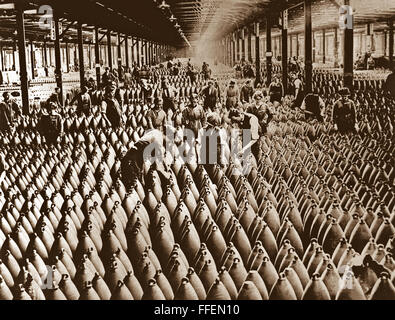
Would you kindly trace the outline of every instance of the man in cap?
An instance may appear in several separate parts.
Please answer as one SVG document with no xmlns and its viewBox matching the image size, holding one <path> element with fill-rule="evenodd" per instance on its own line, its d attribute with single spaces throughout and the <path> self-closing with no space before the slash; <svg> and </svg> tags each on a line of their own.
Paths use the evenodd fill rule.
<svg viewBox="0 0 395 320">
<path fill-rule="evenodd" d="M 105 73 L 102 75 L 101 84 L 103 87 L 107 87 L 113 79 L 112 80 L 112 75 L 110 71 L 110 68 L 108 67 L 105 68 Z"/>
<path fill-rule="evenodd" d="M 342 88 L 339 92 L 341 98 L 334 103 L 332 115 L 332 120 L 334 127 L 335 131 L 342 133 L 348 133 L 352 132 L 359 131 L 359 127 L 357 123 L 357 119 L 355 106 L 354 102 L 350 98 L 350 92 L 349 88 Z"/>
<path fill-rule="evenodd" d="M 57 112 L 58 108 L 55 102 L 50 102 L 48 108 L 48 112 L 44 112 L 40 120 L 39 126 L 39 130 L 41 134 L 45 137 L 48 144 L 52 145 L 56 143 L 58 138 L 63 132 L 63 123 L 61 115 Z"/>
<path fill-rule="evenodd" d="M 135 182 L 138 178 L 144 186 L 146 185 L 145 176 L 153 165 L 162 180 L 162 187 L 169 184 L 171 175 L 169 168 L 165 161 L 164 134 L 158 130 L 150 130 L 142 136 L 126 154 L 121 161 L 121 168 L 122 180 L 128 190 Z"/>
<path fill-rule="evenodd" d="M 226 160 L 230 153 L 229 148 L 227 141 L 227 131 L 223 128 L 221 128 L 221 124 L 222 120 L 220 116 L 217 112 L 210 112 L 207 116 L 206 126 L 200 130 L 199 137 L 199 143 L 197 147 L 198 151 L 200 164 L 211 165 L 218 164 L 222 166 L 227 164 Z"/>
<path fill-rule="evenodd" d="M 243 104 L 250 103 L 251 103 L 254 92 L 251 79 L 248 79 L 241 89 L 240 92 L 240 99 Z"/>
<path fill-rule="evenodd" d="M 240 93 L 239 95 L 239 90 L 236 85 L 236 80 L 232 79 L 231 78 L 226 94 L 226 108 L 229 110 L 233 107 L 237 106 L 239 101 Z"/>
<path fill-rule="evenodd" d="M 166 124 L 166 114 L 163 110 L 163 99 L 159 97 L 160 98 L 155 98 L 154 103 L 154 107 L 150 110 L 149 110 L 147 114 L 148 124 L 148 128 L 151 129 L 156 129 L 162 132 L 164 132 L 164 128 Z"/>
<path fill-rule="evenodd" d="M 105 92 L 105 99 L 103 103 L 102 104 L 102 109 L 104 109 L 106 113 L 107 118 L 111 124 L 112 128 L 117 128 L 121 126 L 123 121 L 122 116 L 122 110 L 117 99 L 115 98 L 116 86 L 113 82 L 112 84 L 106 87 Z"/>
<path fill-rule="evenodd" d="M 162 80 L 162 90 L 163 108 L 166 113 L 170 110 L 175 111 L 175 100 L 177 96 L 177 91 L 174 87 L 170 85 L 167 79 Z"/>
<path fill-rule="evenodd" d="M 3 95 L 4 100 L 0 105 L 0 131 L 11 131 L 14 126 L 14 122 L 15 112 L 18 107 L 16 103 L 12 100 L 11 101 L 10 96 L 8 92 L 4 92 Z"/>
<path fill-rule="evenodd" d="M 62 108 L 62 104 L 60 103 L 61 97 L 61 91 L 59 87 L 56 87 L 55 90 L 55 92 L 51 95 L 47 101 L 47 108 L 50 108 L 49 104 L 51 103 L 55 103 L 59 112 Z"/>
<path fill-rule="evenodd" d="M 91 97 L 88 92 L 88 87 L 84 86 L 82 89 L 81 93 L 75 96 L 75 97 L 70 103 L 72 106 L 74 102 L 77 101 L 77 110 L 76 110 L 78 115 L 81 116 L 84 114 L 87 118 L 90 114 L 92 106 Z"/>
<path fill-rule="evenodd" d="M 294 108 L 299 108 L 301 105 L 303 100 L 304 94 L 303 82 L 302 81 L 300 78 L 302 78 L 297 74 L 295 73 L 292 77 L 292 81 L 295 92 L 295 95 Z"/>
<path fill-rule="evenodd" d="M 253 114 L 246 112 L 239 111 L 238 115 L 232 117 L 232 120 L 238 123 L 240 128 L 249 135 L 250 140 L 242 149 L 239 154 L 245 154 L 246 151 L 250 150 L 255 157 L 257 162 L 259 162 L 261 158 L 261 152 L 262 154 L 260 143 L 262 135 L 262 129 L 258 118 Z M 245 142 L 243 141 L 243 146 Z"/>
<path fill-rule="evenodd" d="M 152 98 L 153 96 L 153 85 L 147 82 L 149 81 L 145 79 L 141 79 L 140 83 L 142 95 L 142 101 L 144 101 L 144 103 L 148 103 L 148 100 Z"/>
<path fill-rule="evenodd" d="M 263 91 L 258 90 L 254 93 L 253 97 L 253 101 L 254 101 L 246 110 L 247 113 L 252 114 L 258 118 L 260 126 L 261 133 L 264 134 L 266 133 L 269 123 L 270 123 L 274 116 L 274 112 L 270 106 L 266 103 L 265 102 L 264 98 L 265 98 Z"/>
<path fill-rule="evenodd" d="M 183 120 L 185 127 L 193 131 L 195 135 L 195 137 L 197 137 L 200 129 L 205 125 L 206 115 L 204 109 L 200 106 L 199 101 L 199 96 L 196 94 L 192 94 L 190 99 L 190 103 L 188 107 L 186 107 L 183 111 Z"/>
<path fill-rule="evenodd" d="M 199 95 L 204 96 L 204 101 L 203 105 L 205 110 L 207 111 L 208 109 L 213 110 L 215 107 L 218 101 L 218 94 L 217 90 L 214 86 L 214 82 L 213 80 L 209 80 L 208 82 L 208 86 L 203 89 Z"/>
<path fill-rule="evenodd" d="M 314 88 L 313 93 L 308 94 L 305 98 L 301 106 L 301 110 L 303 110 L 305 115 L 305 120 L 315 119 L 321 122 L 324 120 L 325 104 L 321 97 L 318 94 L 318 90 Z"/>
</svg>

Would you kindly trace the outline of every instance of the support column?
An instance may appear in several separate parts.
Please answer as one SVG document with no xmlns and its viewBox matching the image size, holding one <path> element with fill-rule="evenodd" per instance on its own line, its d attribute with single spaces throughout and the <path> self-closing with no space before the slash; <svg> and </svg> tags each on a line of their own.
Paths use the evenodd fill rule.
<svg viewBox="0 0 395 320">
<path fill-rule="evenodd" d="M 390 20 L 389 23 L 389 59 L 391 64 L 393 63 L 394 47 L 394 39 L 393 20 Z"/>
<path fill-rule="evenodd" d="M 66 38 L 65 43 L 66 55 L 67 73 L 71 72 L 70 71 L 70 60 L 68 40 Z"/>
<path fill-rule="evenodd" d="M 247 29 L 248 31 L 248 59 L 251 64 L 253 62 L 252 47 L 252 33 L 249 25 Z"/>
<path fill-rule="evenodd" d="M 149 65 L 149 61 L 148 46 L 148 42 L 146 39 L 144 43 L 145 51 L 144 49 L 145 63 L 147 65 Z"/>
<path fill-rule="evenodd" d="M 154 45 L 151 41 L 150 44 L 150 65 L 154 65 Z"/>
<path fill-rule="evenodd" d="M 312 61 L 312 18 L 311 0 L 305 0 L 305 94 L 312 93 L 312 68 L 313 70 Z"/>
<path fill-rule="evenodd" d="M 327 63 L 326 62 L 326 30 L 324 29 L 322 30 L 323 34 L 322 32 L 323 42 L 323 64 Z"/>
<path fill-rule="evenodd" d="M 137 65 L 140 66 L 141 66 L 141 53 L 140 44 L 140 40 L 141 39 L 137 38 L 136 49 L 137 47 Z"/>
<path fill-rule="evenodd" d="M 255 85 L 262 82 L 261 68 L 260 51 L 260 25 L 258 21 L 255 25 L 255 43 L 256 43 L 255 47 L 255 51 L 256 69 L 256 78 Z"/>
<path fill-rule="evenodd" d="M 113 65 L 112 62 L 112 43 L 111 30 L 108 30 L 107 33 L 107 42 L 108 60 L 108 66 L 112 72 Z"/>
<path fill-rule="evenodd" d="M 129 36 L 125 35 L 125 41 L 124 39 L 125 45 L 125 57 L 126 63 L 126 67 L 128 70 L 130 66 L 129 59 L 129 51 L 130 49 L 128 43 L 128 37 Z"/>
<path fill-rule="evenodd" d="M 230 64 L 228 64 L 229 58 L 229 40 L 227 35 L 225 38 L 225 63 L 223 64 L 228 65 Z"/>
<path fill-rule="evenodd" d="M 271 22 L 271 17 L 269 14 L 266 19 L 267 23 L 266 30 L 266 62 L 267 82 L 267 86 L 271 85 L 272 79 L 272 44 L 271 27 L 272 29 Z"/>
<path fill-rule="evenodd" d="M 131 58 L 132 66 L 134 65 L 135 59 L 135 55 L 134 51 L 135 53 L 134 46 L 135 48 L 134 42 L 135 40 L 133 36 L 131 39 Z"/>
<path fill-rule="evenodd" d="M 118 71 L 118 75 L 122 74 L 121 73 L 122 63 L 122 59 L 121 42 L 121 36 L 119 32 L 118 34 L 117 51 L 117 61 Z"/>
<path fill-rule="evenodd" d="M 232 33 L 231 40 L 231 67 L 234 67 L 236 59 L 236 45 L 235 41 L 236 37 L 235 33 Z"/>
<path fill-rule="evenodd" d="M 150 67 L 152 63 L 151 56 L 152 51 L 151 48 L 151 42 L 149 41 L 147 41 L 146 44 L 147 61 L 147 62 Z"/>
<path fill-rule="evenodd" d="M 14 40 L 13 47 L 13 66 L 12 70 L 15 71 L 16 71 L 16 57 L 15 59 L 16 53 L 16 49 L 17 43 L 16 45 L 16 40 Z"/>
<path fill-rule="evenodd" d="M 299 52 L 300 54 L 299 45 L 299 34 L 296 34 L 296 57 L 299 58 Z"/>
<path fill-rule="evenodd" d="M 339 67 L 339 45 L 338 32 L 338 28 L 335 28 L 334 31 L 334 67 L 337 68 Z"/>
<path fill-rule="evenodd" d="M 80 84 L 81 90 L 85 84 L 84 82 L 85 78 L 84 63 L 84 49 L 82 31 L 82 25 L 80 22 L 78 25 L 78 44 L 79 62 L 80 82 Z"/>
<path fill-rule="evenodd" d="M 313 55 L 312 62 L 315 63 L 316 61 L 316 41 L 315 32 L 312 32 L 312 51 L 313 49 L 312 54 Z"/>
<path fill-rule="evenodd" d="M 352 90 L 353 88 L 353 48 L 354 44 L 353 33 L 353 15 L 347 17 L 347 19 L 352 19 L 351 23 L 346 23 L 346 27 L 344 31 L 344 82 L 345 86 Z M 345 5 L 350 5 L 350 0 L 345 0 Z"/>
<path fill-rule="evenodd" d="M 2 44 L 0 47 L 1 63 L 1 67 L 2 71 L 5 71 L 5 67 L 4 56 L 4 52 Z"/>
<path fill-rule="evenodd" d="M 97 88 L 100 88 L 101 86 L 101 78 L 100 61 L 100 57 L 99 38 L 99 30 L 97 26 L 95 28 L 95 52 L 96 76 Z"/>
<path fill-rule="evenodd" d="M 28 115 L 29 113 L 29 103 L 28 80 L 27 72 L 26 53 L 26 41 L 25 37 L 24 14 L 24 10 L 21 4 L 17 2 L 16 7 L 17 9 L 16 14 L 17 34 L 18 38 L 18 42 L 19 62 L 20 66 L 19 71 L 21 84 L 22 106 L 23 114 Z"/>
<path fill-rule="evenodd" d="M 34 81 L 35 77 L 34 70 L 35 70 L 35 66 L 34 49 L 33 42 L 31 39 L 30 44 L 30 48 L 31 66 L 32 78 Z M 2 67 L 4 72 L 4 61 L 3 63 L 4 58 L 3 51 L 1 47 L 2 63 Z"/>
<path fill-rule="evenodd" d="M 59 23 L 59 19 L 56 13 L 56 11 L 54 15 L 55 29 L 55 75 L 57 86 L 60 90 L 59 102 L 63 105 L 63 85 L 62 76 L 61 61 L 60 40 Z"/>
<path fill-rule="evenodd" d="M 245 28 L 243 28 L 241 32 L 242 48 L 242 60 L 246 61 L 246 43 L 245 39 L 246 37 L 245 32 Z"/>
<path fill-rule="evenodd" d="M 92 62 L 91 45 L 89 42 L 88 47 L 88 55 L 89 65 L 89 69 L 93 68 L 92 67 Z"/>
<path fill-rule="evenodd" d="M 236 56 L 237 62 L 239 62 L 241 57 L 240 52 L 240 32 L 241 31 L 237 30 L 236 35 Z"/>
<path fill-rule="evenodd" d="M 283 18 L 282 39 L 281 51 L 282 61 L 282 81 L 285 94 L 286 93 L 288 92 L 288 33 L 287 26 L 284 26 L 284 20 Z"/>
</svg>

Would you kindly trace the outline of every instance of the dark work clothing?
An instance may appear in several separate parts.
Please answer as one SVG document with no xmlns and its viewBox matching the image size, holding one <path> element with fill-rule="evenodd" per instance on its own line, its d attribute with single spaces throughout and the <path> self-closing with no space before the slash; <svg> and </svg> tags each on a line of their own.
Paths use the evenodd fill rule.
<svg viewBox="0 0 395 320">
<path fill-rule="evenodd" d="M 107 117 L 111 124 L 113 128 L 117 128 L 120 127 L 122 118 L 122 111 L 118 102 L 115 98 L 113 99 L 108 99 L 105 101 L 107 105 L 107 109 L 106 113 Z"/>
<path fill-rule="evenodd" d="M 189 106 L 183 110 L 183 121 L 185 125 L 186 128 L 191 129 L 194 133 L 196 138 L 197 136 L 198 138 L 198 133 L 200 129 L 204 126 L 206 119 L 206 115 L 203 108 L 200 106 L 193 107 L 194 106 Z"/>
<path fill-rule="evenodd" d="M 142 94 L 142 98 L 144 102 L 144 103 L 148 103 L 147 102 L 149 98 L 153 98 L 153 87 L 149 86 L 150 87 L 142 87 L 142 91 L 141 89 Z"/>
<path fill-rule="evenodd" d="M 103 95 L 101 91 L 95 91 L 90 94 L 91 98 L 91 101 L 92 105 L 97 106 L 101 104 L 103 100 Z"/>
<path fill-rule="evenodd" d="M 214 109 L 217 103 L 218 99 L 218 94 L 217 89 L 213 87 L 214 88 L 212 88 L 207 87 L 203 89 L 201 93 L 205 97 L 203 107 L 207 110 L 208 108 L 213 109 Z"/>
<path fill-rule="evenodd" d="M 195 83 L 197 79 L 197 72 L 194 70 L 189 70 L 187 73 L 187 75 L 190 79 L 191 83 Z"/>
<path fill-rule="evenodd" d="M 276 101 L 280 103 L 283 95 L 283 88 L 281 84 L 275 84 L 273 83 L 270 87 L 270 100 L 272 103 Z"/>
<path fill-rule="evenodd" d="M 112 82 L 117 80 L 115 76 L 111 73 L 108 74 L 108 76 L 105 72 L 102 76 L 102 79 L 101 84 L 104 88 L 105 87 L 111 84 Z"/>
<path fill-rule="evenodd" d="M 270 122 L 273 118 L 273 114 L 269 109 L 267 106 L 263 105 L 260 107 L 255 106 L 257 105 L 253 105 L 248 107 L 246 111 L 251 114 L 252 114 L 257 117 L 260 126 L 259 130 L 260 134 L 264 134 L 267 132 L 267 128 Z"/>
<path fill-rule="evenodd" d="M 168 87 L 170 88 L 164 88 L 162 89 L 163 109 L 166 113 L 170 110 L 171 110 L 174 112 L 176 108 L 175 103 L 176 93 L 176 89 L 172 87 Z"/>
<path fill-rule="evenodd" d="M 318 95 L 314 94 L 308 94 L 305 98 L 305 110 L 308 112 L 305 114 L 306 120 L 315 118 L 320 121 L 323 121 L 323 118 L 321 114 L 320 101 L 320 99 Z"/>
<path fill-rule="evenodd" d="M 8 103 L 4 102 L 0 104 L 0 131 L 6 131 L 10 130 L 14 119 L 14 112 L 13 108 L 12 103 Z"/>
<path fill-rule="evenodd" d="M 240 99 L 241 101 L 250 102 L 252 98 L 254 93 L 254 89 L 250 86 L 243 86 L 240 91 Z"/>
<path fill-rule="evenodd" d="M 70 103 L 73 104 L 76 99 L 77 103 L 77 110 L 76 110 L 79 115 L 86 114 L 84 115 L 88 116 L 90 115 L 91 105 L 92 107 L 91 99 L 88 93 L 84 94 L 80 94 Z"/>
<path fill-rule="evenodd" d="M 391 73 L 387 78 L 385 84 L 385 91 L 389 93 L 394 99 L 395 97 L 395 73 Z"/>
<path fill-rule="evenodd" d="M 149 144 L 149 142 L 142 141 L 138 141 L 134 146 L 138 149 L 134 149 L 129 150 L 121 162 L 121 166 L 122 178 L 124 184 L 126 188 L 130 188 L 136 178 L 140 180 L 142 179 L 143 172 L 144 156 L 144 150 Z"/>
<path fill-rule="evenodd" d="M 333 113 L 332 118 L 333 118 L 333 122 L 337 125 L 339 132 L 344 133 L 348 132 L 353 131 L 356 123 L 356 113 L 354 104 L 350 99 L 345 102 L 339 100 L 335 102 L 333 109 Z"/>
<path fill-rule="evenodd" d="M 39 124 L 39 128 L 40 132 L 46 139 L 48 143 L 48 144 L 52 144 L 56 143 L 57 139 L 60 134 L 62 130 L 62 119 L 60 115 L 56 113 L 54 114 L 46 114 L 42 116 Z"/>
</svg>

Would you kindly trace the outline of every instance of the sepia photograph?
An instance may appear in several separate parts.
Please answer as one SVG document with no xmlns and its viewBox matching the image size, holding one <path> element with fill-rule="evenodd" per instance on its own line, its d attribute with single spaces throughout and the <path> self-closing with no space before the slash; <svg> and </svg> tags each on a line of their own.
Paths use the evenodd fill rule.
<svg viewBox="0 0 395 320">
<path fill-rule="evenodd" d="M 395 82 L 394 39 L 395 0 L 0 0 L 0 302 L 22 300 L 129 301 L 123 306 L 152 319 L 245 318 L 248 311 L 257 315 L 277 299 L 276 310 L 287 309 L 285 301 L 395 300 Z"/>
</svg>

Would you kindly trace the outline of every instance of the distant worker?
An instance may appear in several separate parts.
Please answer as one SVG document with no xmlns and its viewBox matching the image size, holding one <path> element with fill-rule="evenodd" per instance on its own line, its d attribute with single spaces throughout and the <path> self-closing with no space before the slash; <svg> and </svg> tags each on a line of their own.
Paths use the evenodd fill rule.
<svg viewBox="0 0 395 320">
<path fill-rule="evenodd" d="M 209 80 L 208 82 L 208 86 L 207 86 L 201 91 L 200 95 L 204 97 L 204 101 L 203 106 L 206 111 L 209 109 L 212 110 L 215 108 L 218 101 L 218 92 L 214 85 L 214 81 L 213 80 Z"/>
<path fill-rule="evenodd" d="M 335 131 L 343 134 L 355 132 L 360 131 L 358 126 L 357 121 L 356 111 L 354 103 L 350 98 L 350 91 L 347 87 L 340 90 L 341 98 L 335 102 L 333 108 L 332 119 Z"/>
<path fill-rule="evenodd" d="M 14 124 L 15 112 L 18 107 L 18 106 L 11 98 L 10 100 L 10 96 L 8 92 L 4 92 L 3 95 L 4 100 L 0 105 L 0 131 L 4 132 L 8 131 L 12 131 Z"/>
<path fill-rule="evenodd" d="M 163 99 L 159 97 L 160 98 L 155 98 L 154 103 L 154 107 L 150 110 L 149 110 L 147 114 L 148 124 L 148 128 L 151 129 L 156 129 L 164 133 L 164 129 L 166 124 L 166 114 L 163 109 Z"/>
<path fill-rule="evenodd" d="M 389 97 L 395 98 L 395 64 L 393 64 L 392 67 L 392 73 L 388 75 L 384 87 L 384 92 L 389 95 Z"/>
<path fill-rule="evenodd" d="M 162 180 L 163 185 L 169 184 L 171 175 L 168 167 L 165 162 L 164 136 L 162 132 L 158 130 L 150 130 L 140 138 L 126 154 L 121 162 L 122 181 L 128 189 L 133 186 L 137 178 L 145 186 L 146 184 L 144 174 L 148 172 L 151 166 L 155 164 L 155 168 Z"/>
<path fill-rule="evenodd" d="M 117 99 L 115 97 L 116 87 L 113 83 L 113 85 L 106 87 L 105 94 L 105 99 L 102 104 L 102 109 L 105 109 L 105 111 L 107 118 L 111 124 L 112 128 L 119 128 L 122 124 L 123 121 L 122 116 L 122 110 Z"/>
<path fill-rule="evenodd" d="M 242 87 L 240 91 L 240 99 L 243 104 L 250 103 L 252 102 L 252 98 L 254 93 L 254 88 L 253 88 L 251 79 L 248 79 L 244 85 Z"/>
<path fill-rule="evenodd" d="M 312 93 L 308 94 L 305 98 L 301 106 L 302 111 L 304 111 L 305 118 L 306 120 L 315 119 L 321 122 L 324 120 L 325 104 L 321 97 L 318 94 L 318 89 L 314 89 Z"/>
<path fill-rule="evenodd" d="M 226 107 L 229 111 L 232 107 L 234 107 L 238 105 L 240 95 L 238 87 L 236 85 L 236 80 L 232 79 L 231 81 L 230 79 L 229 85 L 226 92 Z"/>
<path fill-rule="evenodd" d="M 61 115 L 57 112 L 58 108 L 55 102 L 50 102 L 48 112 L 44 112 L 40 120 L 39 125 L 39 131 L 45 138 L 48 144 L 52 145 L 56 143 L 59 137 L 63 132 L 63 121 Z"/>
<path fill-rule="evenodd" d="M 78 116 L 80 116 L 84 115 L 87 117 L 91 114 L 91 110 L 92 106 L 91 97 L 88 92 L 88 87 L 84 86 L 82 89 L 81 93 L 80 93 L 72 100 L 70 104 L 73 105 L 74 102 L 77 101 L 77 109 L 76 111 Z"/>
</svg>

